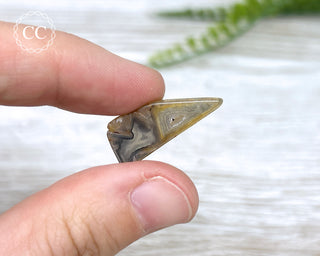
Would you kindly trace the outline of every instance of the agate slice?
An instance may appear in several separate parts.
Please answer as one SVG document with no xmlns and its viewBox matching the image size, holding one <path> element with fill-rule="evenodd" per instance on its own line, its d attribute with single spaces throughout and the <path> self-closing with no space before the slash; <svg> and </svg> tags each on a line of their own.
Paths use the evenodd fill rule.
<svg viewBox="0 0 320 256">
<path fill-rule="evenodd" d="M 179 99 L 163 100 L 150 103 L 131 113 L 117 117 L 108 124 L 108 131 L 107 136 L 113 150 L 119 162 L 128 162 L 141 160 L 185 130 L 218 108 L 222 103 L 222 99 L 218 98 L 192 98 L 188 99 Z"/>
</svg>

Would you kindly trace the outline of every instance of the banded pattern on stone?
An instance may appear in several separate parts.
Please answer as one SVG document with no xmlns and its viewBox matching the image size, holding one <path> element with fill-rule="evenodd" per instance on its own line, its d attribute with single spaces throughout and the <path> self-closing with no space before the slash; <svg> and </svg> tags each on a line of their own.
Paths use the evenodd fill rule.
<svg viewBox="0 0 320 256">
<path fill-rule="evenodd" d="M 222 99 L 218 98 L 191 98 L 189 99 L 177 99 L 163 100 L 150 103 L 131 113 L 117 117 L 108 124 L 108 131 L 107 136 L 113 150 L 119 162 L 124 162 L 137 161 L 141 160 L 170 140 L 218 108 L 222 103 Z"/>
</svg>

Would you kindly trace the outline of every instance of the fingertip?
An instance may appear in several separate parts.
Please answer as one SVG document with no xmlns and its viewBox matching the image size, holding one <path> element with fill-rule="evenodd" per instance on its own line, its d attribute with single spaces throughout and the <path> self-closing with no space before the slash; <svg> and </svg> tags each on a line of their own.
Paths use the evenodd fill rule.
<svg viewBox="0 0 320 256">
<path fill-rule="evenodd" d="M 153 84 L 153 86 L 150 86 L 149 88 L 151 99 L 152 97 L 155 101 L 156 100 L 163 98 L 165 91 L 165 85 L 163 77 L 160 72 L 154 69 L 145 66 L 146 70 L 148 73 L 149 74 L 148 79 L 150 84 Z"/>
<path fill-rule="evenodd" d="M 0 63 L 0 73 L 2 73 L 0 88 L 0 104 L 8 105 L 27 106 L 51 105 L 74 112 L 90 114 L 115 115 L 128 113 L 152 101 L 162 99 L 164 92 L 164 83 L 161 74 L 150 68 L 118 56 L 86 40 L 64 32 L 56 31 L 56 36 L 52 46 L 39 54 L 26 53 L 15 44 L 11 35 L 12 23 L 0 23 L 0 37 L 4 39 L 0 48 L 0 59 L 5 61 Z"/>
<path fill-rule="evenodd" d="M 196 213 L 198 209 L 199 203 L 199 197 L 198 192 L 194 183 L 186 173 L 179 169 L 169 164 L 161 162 L 155 161 L 150 161 L 146 160 L 141 162 L 145 167 L 148 171 L 143 173 L 147 179 L 159 176 L 164 178 L 171 182 L 180 189 L 184 193 L 188 200 L 191 210 L 189 217 L 185 222 L 192 220 Z"/>
<path fill-rule="evenodd" d="M 115 81 L 113 82 L 114 86 L 113 90 L 118 93 L 114 93 L 115 96 L 113 104 L 109 106 L 109 109 L 112 109 L 112 113 L 118 115 L 125 114 L 134 110 L 150 102 L 162 99 L 164 95 L 165 91 L 165 85 L 164 80 L 161 74 L 156 70 L 138 63 L 122 58 L 116 57 L 119 58 L 119 62 L 115 66 L 116 70 L 114 72 L 116 75 Z M 122 74 L 118 77 L 117 74 Z M 130 108 L 130 111 L 127 110 Z"/>
<path fill-rule="evenodd" d="M 112 115 L 126 114 L 150 102 L 161 99 L 164 95 L 165 89 L 164 81 L 161 74 L 157 71 L 151 68 L 116 55 L 99 46 L 93 44 L 86 40 L 63 32 L 59 32 L 57 38 L 57 44 L 54 51 L 56 58 L 56 66 L 59 67 L 58 72 L 59 79 L 58 94 L 53 105 L 65 109 L 76 112 L 93 114 Z M 75 41 L 77 41 L 77 47 L 73 47 Z M 66 50 L 61 52 L 64 48 Z"/>
<path fill-rule="evenodd" d="M 48 253 L 59 255 L 66 254 L 70 255 L 76 252 L 100 252 L 105 255 L 113 255 L 139 238 L 156 230 L 177 224 L 190 221 L 197 211 L 198 205 L 198 196 L 197 191 L 193 183 L 185 173 L 170 165 L 153 161 L 142 161 L 130 163 L 116 164 L 91 168 L 70 176 L 25 200 L 1 216 L 0 221 L 0 227 L 2 231 L 0 235 L 0 241 L 10 234 L 19 246 L 9 246 L 5 248 L 0 248 L 0 254 L 7 255 L 20 255 L 25 252 L 36 255 L 44 255 Z M 41 242 L 41 248 L 35 246 L 34 241 Z"/>
</svg>

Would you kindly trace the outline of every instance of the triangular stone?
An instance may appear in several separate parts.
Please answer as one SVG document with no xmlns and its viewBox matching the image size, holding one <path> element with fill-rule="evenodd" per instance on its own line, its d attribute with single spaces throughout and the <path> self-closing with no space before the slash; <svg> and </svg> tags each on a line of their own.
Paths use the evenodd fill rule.
<svg viewBox="0 0 320 256">
<path fill-rule="evenodd" d="M 136 161 L 141 160 L 151 153 L 176 136 L 215 110 L 222 104 L 222 99 L 218 98 L 193 98 L 189 99 L 163 100 L 151 103 L 129 114 L 117 117 L 108 124 L 108 138 L 115 154 L 120 162 Z"/>
</svg>

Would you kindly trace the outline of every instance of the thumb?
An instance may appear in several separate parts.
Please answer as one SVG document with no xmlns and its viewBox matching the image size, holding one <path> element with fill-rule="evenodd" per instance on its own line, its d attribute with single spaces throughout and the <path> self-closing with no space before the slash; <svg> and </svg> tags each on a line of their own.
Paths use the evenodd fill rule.
<svg viewBox="0 0 320 256">
<path fill-rule="evenodd" d="M 189 178 L 176 168 L 159 162 L 143 161 L 142 162 L 126 163 L 97 167 L 80 172 L 64 179 L 44 190 L 26 199 L 0 216 L 0 255 L 39 255 L 43 256 L 50 255 L 113 255 L 137 239 L 149 233 L 165 227 L 190 221 L 196 212 L 198 205 L 198 197 L 195 187 Z"/>
</svg>

